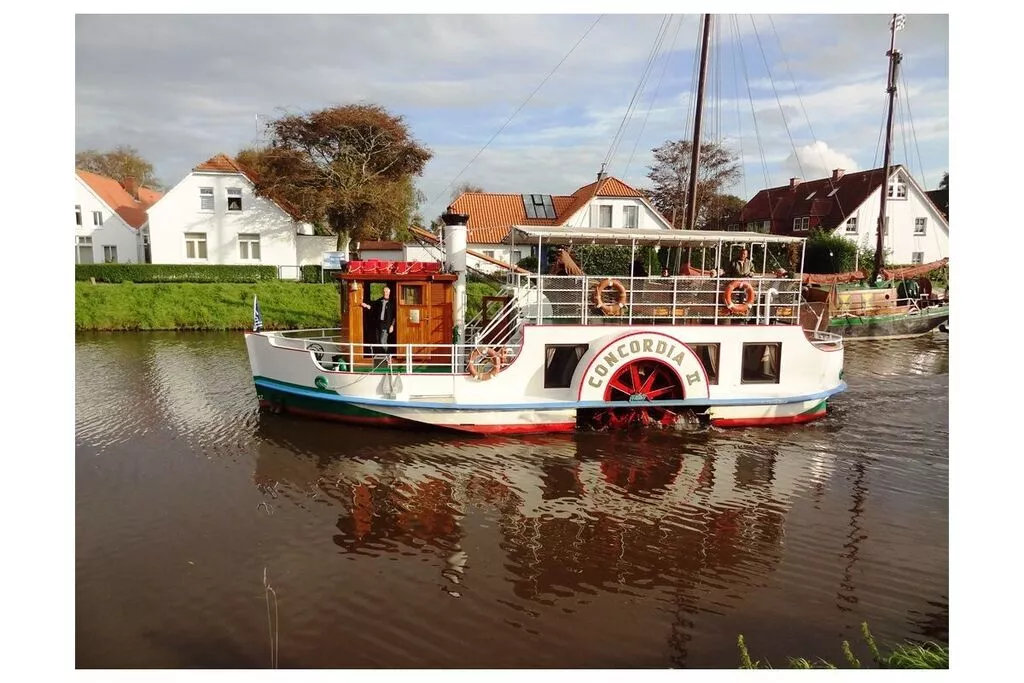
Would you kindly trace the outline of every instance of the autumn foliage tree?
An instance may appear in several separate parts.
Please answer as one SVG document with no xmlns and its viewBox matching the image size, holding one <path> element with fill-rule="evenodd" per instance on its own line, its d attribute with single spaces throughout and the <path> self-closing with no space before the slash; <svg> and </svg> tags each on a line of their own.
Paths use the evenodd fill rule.
<svg viewBox="0 0 1024 683">
<path fill-rule="evenodd" d="M 391 114 L 379 105 L 360 104 L 333 107 L 301 115 L 287 115 L 268 123 L 270 144 L 264 148 L 243 150 L 236 158 L 254 172 L 256 193 L 291 205 L 303 220 L 322 226 L 338 237 L 338 250 L 345 250 L 348 239 L 400 237 L 419 202 L 413 179 L 420 174 L 433 153 L 413 139 L 402 118 Z"/>
<path fill-rule="evenodd" d="M 648 178 L 654 183 L 647 192 L 658 210 L 678 228 L 687 228 L 687 197 L 691 160 L 692 142 L 687 140 L 670 140 L 653 149 L 654 162 L 649 168 Z M 715 212 L 708 209 L 724 190 L 740 178 L 741 172 L 737 157 L 727 148 L 717 142 L 707 142 L 700 145 L 699 169 L 696 187 L 697 202 L 696 229 L 709 227 Z"/>
<path fill-rule="evenodd" d="M 121 145 L 112 150 L 103 152 L 92 149 L 76 152 L 75 161 L 76 168 L 106 176 L 123 183 L 127 177 L 134 177 L 139 185 L 157 189 L 163 189 L 162 185 L 155 176 L 152 164 L 143 158 L 135 147 Z"/>
</svg>

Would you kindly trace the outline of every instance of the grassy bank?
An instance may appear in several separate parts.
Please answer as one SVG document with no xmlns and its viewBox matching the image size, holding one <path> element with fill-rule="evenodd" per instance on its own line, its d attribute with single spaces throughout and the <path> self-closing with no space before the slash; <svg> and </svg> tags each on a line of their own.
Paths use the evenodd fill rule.
<svg viewBox="0 0 1024 683">
<path fill-rule="evenodd" d="M 75 282 L 75 330 L 235 330 L 252 328 L 253 295 L 258 296 L 265 329 L 338 327 L 340 318 L 340 299 L 336 284 L 304 284 L 292 282 L 266 281 L 248 284 L 212 283 L 208 284 L 178 283 L 138 284 L 129 283 L 93 285 L 87 282 Z"/>
<path fill-rule="evenodd" d="M 265 329 L 334 328 L 340 325 L 340 299 L 336 284 L 308 284 L 279 281 L 265 281 L 245 284 L 214 283 L 98 284 L 75 282 L 75 330 L 238 330 L 251 328 L 253 295 L 258 296 Z M 494 293 L 498 287 L 481 283 L 471 283 L 467 286 L 468 314 L 470 318 L 479 310 L 482 296 Z"/>
</svg>

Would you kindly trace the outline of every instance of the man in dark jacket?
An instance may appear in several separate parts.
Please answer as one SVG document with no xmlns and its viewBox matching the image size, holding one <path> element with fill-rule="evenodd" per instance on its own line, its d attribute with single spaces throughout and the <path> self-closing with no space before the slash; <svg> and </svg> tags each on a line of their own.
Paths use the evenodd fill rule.
<svg viewBox="0 0 1024 683">
<path fill-rule="evenodd" d="M 362 303 L 362 307 L 371 311 L 370 317 L 373 327 L 369 338 L 380 344 L 375 353 L 391 356 L 388 346 L 389 335 L 393 333 L 396 319 L 395 305 L 390 296 L 391 291 L 389 286 L 385 285 L 383 289 L 382 296 L 371 304 Z"/>
</svg>

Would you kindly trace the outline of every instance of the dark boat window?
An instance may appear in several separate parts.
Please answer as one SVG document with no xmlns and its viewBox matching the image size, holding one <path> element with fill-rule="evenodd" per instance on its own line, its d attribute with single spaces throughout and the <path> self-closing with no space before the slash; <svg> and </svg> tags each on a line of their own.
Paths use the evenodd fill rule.
<svg viewBox="0 0 1024 683">
<path fill-rule="evenodd" d="M 580 360 L 590 347 L 586 344 L 578 345 L 545 345 L 545 388 L 567 388 L 571 386 L 572 377 Z"/>
<path fill-rule="evenodd" d="M 690 345 L 692 349 L 703 365 L 707 374 L 708 384 L 718 385 L 718 375 L 720 344 L 715 343 L 713 344 L 694 344 Z"/>
<path fill-rule="evenodd" d="M 779 383 L 780 371 L 781 343 L 744 343 L 742 354 L 742 383 Z"/>
</svg>

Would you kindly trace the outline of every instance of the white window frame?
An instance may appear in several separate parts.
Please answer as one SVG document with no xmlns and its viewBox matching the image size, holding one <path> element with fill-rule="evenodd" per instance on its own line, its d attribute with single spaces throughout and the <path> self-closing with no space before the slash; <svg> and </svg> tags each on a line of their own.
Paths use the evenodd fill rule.
<svg viewBox="0 0 1024 683">
<path fill-rule="evenodd" d="M 612 227 L 613 217 L 613 209 L 612 205 L 598 205 L 598 228 L 608 228 Z M 607 225 L 605 225 L 605 217 L 607 211 Z"/>
<path fill-rule="evenodd" d="M 208 259 L 207 242 L 207 236 L 205 232 L 184 232 L 185 244 L 185 256 L 186 260 L 195 261 L 204 261 Z M 192 255 L 188 255 L 191 247 Z"/>
<path fill-rule="evenodd" d="M 912 253 L 912 260 L 911 258 L 912 265 L 920 265 L 924 263 L 924 251 L 916 251 Z"/>
<path fill-rule="evenodd" d="M 802 216 L 794 219 L 793 226 L 793 232 L 805 232 L 809 230 L 809 216 Z"/>
<path fill-rule="evenodd" d="M 915 217 L 914 236 L 927 236 L 927 217 Z"/>
<path fill-rule="evenodd" d="M 76 226 L 82 226 L 83 219 L 81 205 L 75 205 L 76 219 Z"/>
<path fill-rule="evenodd" d="M 226 196 L 227 200 L 226 211 L 233 213 L 240 212 L 243 210 L 242 195 L 242 187 L 228 187 L 226 190 Z M 232 200 L 237 198 L 237 208 L 232 208 Z"/>
<path fill-rule="evenodd" d="M 117 263 L 117 249 L 116 245 L 103 245 L 103 263 Z"/>
<path fill-rule="evenodd" d="M 260 235 L 257 233 L 239 233 L 237 237 L 239 248 L 239 259 L 245 261 L 261 261 L 261 252 Z"/>
<path fill-rule="evenodd" d="M 483 255 L 484 255 L 491 258 L 495 258 L 495 251 L 493 250 L 482 250 Z"/>
<path fill-rule="evenodd" d="M 857 217 L 851 217 L 846 221 L 845 226 L 845 234 L 850 235 L 854 235 L 858 234 L 858 221 Z"/>
<path fill-rule="evenodd" d="M 898 178 L 889 184 L 888 189 L 888 198 L 891 200 L 907 200 L 907 184 Z"/>
<path fill-rule="evenodd" d="M 199 211 L 206 213 L 213 213 L 215 210 L 214 187 L 199 187 L 200 203 Z M 209 209 L 204 205 L 207 203 L 209 204 Z"/>
<path fill-rule="evenodd" d="M 93 223 L 94 226 L 103 226 L 103 215 L 102 211 L 92 211 Z"/>
<path fill-rule="evenodd" d="M 92 236 L 78 236 L 76 240 L 76 263 L 86 263 L 81 259 L 82 250 L 86 248 L 90 256 L 88 263 L 95 263 L 92 240 Z"/>
<path fill-rule="evenodd" d="M 623 207 L 623 224 L 625 228 L 638 228 L 639 220 L 639 207 L 627 205 Z M 632 225 L 631 222 L 630 217 L 632 217 Z"/>
</svg>

